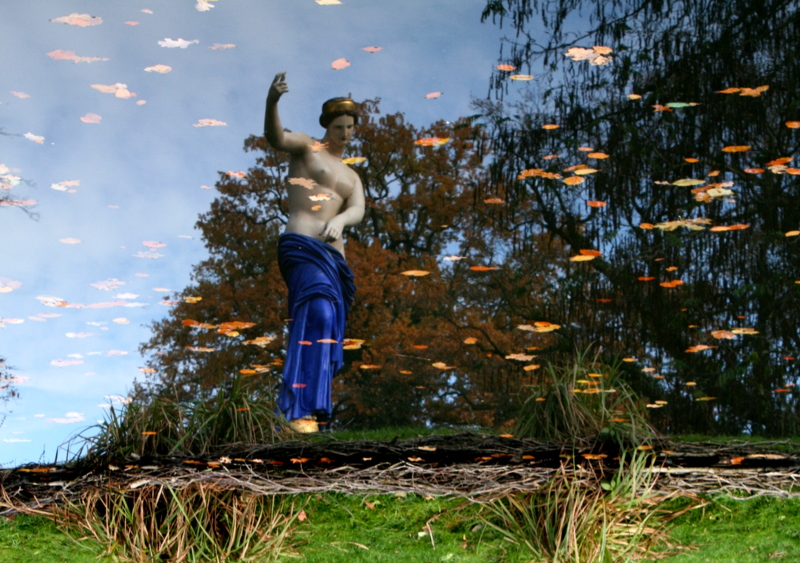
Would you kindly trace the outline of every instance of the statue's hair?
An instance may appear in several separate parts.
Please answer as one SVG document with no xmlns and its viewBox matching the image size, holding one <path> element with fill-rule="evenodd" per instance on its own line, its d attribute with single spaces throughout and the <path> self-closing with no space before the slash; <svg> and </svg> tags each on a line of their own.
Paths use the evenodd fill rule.
<svg viewBox="0 0 800 563">
<path fill-rule="evenodd" d="M 323 128 L 327 128 L 330 123 L 339 116 L 348 115 L 354 118 L 354 124 L 358 124 L 358 107 L 352 99 L 345 97 L 338 97 L 327 100 L 322 106 L 322 112 L 319 118 L 319 123 Z"/>
</svg>

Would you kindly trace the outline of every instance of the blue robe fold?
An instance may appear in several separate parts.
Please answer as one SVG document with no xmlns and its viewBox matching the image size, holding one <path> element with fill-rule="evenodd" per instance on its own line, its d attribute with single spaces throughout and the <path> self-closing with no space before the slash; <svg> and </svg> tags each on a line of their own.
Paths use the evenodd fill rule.
<svg viewBox="0 0 800 563">
<path fill-rule="evenodd" d="M 340 252 L 331 246 L 311 237 L 294 233 L 284 233 L 279 239 L 278 256 L 280 270 L 289 291 L 289 331 L 288 350 L 283 372 L 283 380 L 277 406 L 289 421 L 309 415 L 314 415 L 325 421 L 331 414 L 331 380 L 343 364 L 343 341 L 346 320 L 355 291 L 354 276 Z"/>
</svg>

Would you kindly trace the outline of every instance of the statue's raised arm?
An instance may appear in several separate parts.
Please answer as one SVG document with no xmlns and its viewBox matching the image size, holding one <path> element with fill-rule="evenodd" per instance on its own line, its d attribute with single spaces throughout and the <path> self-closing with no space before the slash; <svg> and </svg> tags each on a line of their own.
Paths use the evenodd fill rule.
<svg viewBox="0 0 800 563">
<path fill-rule="evenodd" d="M 290 91 L 285 81 L 286 71 L 276 74 L 267 95 L 264 126 L 264 134 L 268 143 L 275 149 L 293 154 L 301 154 L 310 148 L 313 142 L 308 135 L 301 133 L 292 133 L 284 131 L 281 122 L 278 111 L 278 102 L 282 95 Z"/>
</svg>

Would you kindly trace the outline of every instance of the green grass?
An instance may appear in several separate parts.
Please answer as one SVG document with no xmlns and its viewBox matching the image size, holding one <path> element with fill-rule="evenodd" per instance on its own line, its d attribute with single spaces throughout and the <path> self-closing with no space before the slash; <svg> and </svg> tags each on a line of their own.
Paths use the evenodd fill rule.
<svg viewBox="0 0 800 563">
<path fill-rule="evenodd" d="M 0 518 L 0 560 L 4 563 L 68 563 L 111 562 L 109 558 L 97 559 L 104 549 L 98 543 L 91 541 L 76 542 L 56 528 L 55 524 L 45 518 L 25 515 L 17 515 L 12 519 Z"/>
<path fill-rule="evenodd" d="M 282 560 L 316 563 L 391 561 L 426 562 L 446 561 L 515 563 L 527 561 L 517 548 L 487 526 L 479 527 L 486 510 L 475 504 L 464 505 L 461 499 L 426 498 L 418 496 L 329 494 L 298 496 L 296 505 L 304 507 L 306 519 L 298 523 L 291 541 L 300 557 Z M 663 560 L 669 563 L 762 563 L 766 561 L 800 561 L 800 499 L 761 497 L 741 502 L 720 496 L 707 498 L 709 504 L 676 519 L 672 533 L 674 539 L 695 549 L 683 549 L 683 554 Z M 11 521 L 0 519 L 0 560 L 4 563 L 76 563 L 93 562 L 110 563 L 113 559 L 95 559 L 102 551 L 101 545 L 89 540 L 76 544 L 43 517 L 17 516 Z M 686 501 L 674 500 L 672 506 L 680 509 Z M 425 525 L 429 520 L 435 547 Z"/>
<path fill-rule="evenodd" d="M 708 497 L 710 504 L 704 508 L 690 512 L 676 520 L 672 535 L 676 540 L 696 546 L 698 551 L 690 551 L 668 560 L 672 563 L 761 563 L 768 561 L 778 561 L 793 562 L 800 561 L 800 499 L 781 499 L 773 497 L 761 497 L 740 501 L 723 496 Z M 681 501 L 674 501 L 677 508 Z"/>
</svg>

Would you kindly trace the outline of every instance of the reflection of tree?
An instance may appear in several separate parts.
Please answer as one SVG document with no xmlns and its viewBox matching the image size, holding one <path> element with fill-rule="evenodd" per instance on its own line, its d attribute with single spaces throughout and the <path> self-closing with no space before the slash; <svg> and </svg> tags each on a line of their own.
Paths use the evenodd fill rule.
<svg viewBox="0 0 800 563">
<path fill-rule="evenodd" d="M 11 170 L 2 162 L 0 162 L 0 208 L 7 207 L 16 207 L 22 210 L 31 218 L 35 219 L 38 218 L 38 214 L 30 211 L 28 207 L 36 204 L 34 200 L 18 200 L 11 196 L 10 190 L 15 186 L 22 183 L 30 185 L 31 183 L 13 174 Z M 13 135 L 6 132 L 0 127 L 0 136 L 13 137 L 22 135 Z"/>
<path fill-rule="evenodd" d="M 18 398 L 19 394 L 15 387 L 12 385 L 14 381 L 14 377 L 11 372 L 4 359 L 0 356 L 0 404 L 7 405 L 11 399 Z M 2 426 L 5 420 L 6 414 L 5 412 L 0 412 L 0 427 Z"/>
<path fill-rule="evenodd" d="M 351 153 L 367 159 L 354 167 L 361 176 L 368 202 L 365 219 L 347 234 L 346 254 L 358 287 L 347 328 L 347 337 L 365 340 L 363 348 L 346 352 L 346 367 L 335 380 L 336 418 L 356 426 L 402 425 L 428 423 L 502 423 L 511 416 L 520 385 L 534 380 L 536 371 L 523 369 L 534 362 L 505 357 L 535 346 L 548 347 L 555 337 L 516 330 L 517 325 L 548 319 L 546 298 L 557 270 L 565 267 L 561 246 L 544 236 L 518 240 L 535 258 L 523 257 L 507 252 L 520 234 L 512 229 L 495 230 L 498 216 L 522 220 L 527 210 L 483 201 L 497 195 L 489 191 L 483 162 L 490 152 L 482 130 L 465 120 L 454 126 L 442 122 L 421 130 L 405 122 L 401 114 L 380 116 L 377 103 L 367 102 Z M 211 256 L 193 269 L 193 284 L 186 289 L 166 320 L 154 324 L 152 337 L 141 349 L 152 355 L 149 364 L 155 372 L 145 384 L 137 384 L 136 394 L 143 398 L 153 394 L 176 392 L 188 399 L 224 389 L 234 377 L 243 376 L 270 396 L 279 380 L 285 347 L 286 290 L 277 266 L 277 241 L 286 216 L 285 188 L 286 159 L 267 148 L 262 138 L 248 138 L 245 149 L 258 153 L 257 164 L 242 178 L 224 174 L 217 184 L 219 196 L 197 222 Z M 187 318 L 212 325 L 235 320 L 259 323 L 239 336 L 223 336 L 213 329 L 191 328 L 182 324 Z M 415 140 L 428 137 L 451 138 L 442 147 L 417 146 Z M 257 336 L 275 337 L 263 348 L 242 343 Z M 409 270 L 426 270 L 429 275 L 415 278 L 400 274 Z M 476 265 L 499 268 L 482 272 L 469 269 Z M 186 346 L 216 349 L 212 352 L 191 351 Z M 466 257 L 460 260 L 444 260 L 448 254 Z M 188 297 L 203 297 L 193 304 Z"/>
<path fill-rule="evenodd" d="M 653 399 L 666 398 L 668 406 L 654 413 L 666 430 L 780 433 L 798 432 L 797 368 L 791 359 L 800 353 L 797 321 L 800 305 L 800 241 L 783 233 L 800 228 L 800 181 L 791 171 L 766 166 L 776 158 L 796 156 L 798 136 L 783 124 L 800 116 L 796 97 L 800 67 L 794 47 L 800 28 L 800 12 L 795 1 L 741 0 L 583 2 L 576 0 L 493 0 L 488 2 L 483 17 L 511 23 L 517 36 L 502 47 L 511 51 L 500 60 L 527 70 L 540 63 L 560 72 L 545 75 L 521 101 L 504 110 L 499 103 L 482 102 L 482 107 L 492 118 L 491 132 L 496 158 L 491 168 L 493 184 L 503 185 L 509 205 L 534 208 L 519 240 L 545 232 L 575 251 L 582 248 L 601 249 L 603 258 L 569 267 L 559 285 L 560 322 L 580 328 L 573 333 L 576 343 L 599 341 L 609 349 L 646 359 L 665 377 L 638 385 Z M 577 187 L 542 178 L 515 180 L 521 169 L 540 168 L 564 174 L 564 167 L 584 162 L 600 170 Z M 655 183 L 702 177 L 709 182 L 732 181 L 735 203 L 726 197 L 699 203 L 690 188 Z M 638 225 L 701 217 L 712 219 L 713 225 L 747 224 L 746 231 L 643 230 Z M 600 67 L 566 60 L 562 53 L 572 46 L 606 45 L 614 49 L 612 64 Z M 581 37 L 566 30 L 580 12 L 590 15 L 592 31 Z M 758 97 L 714 93 L 730 87 L 755 87 L 768 84 L 770 89 Z M 710 331 L 750 326 L 759 334 L 717 340 Z M 491 83 L 497 98 L 508 97 L 510 81 L 498 70 Z M 610 155 L 606 160 L 589 160 L 576 149 L 585 144 Z M 654 113 L 653 105 L 690 101 L 701 105 Z M 751 145 L 751 150 L 741 153 L 721 152 L 728 145 Z M 718 347 L 692 354 L 685 351 L 698 343 Z M 686 284 L 671 289 L 658 284 L 677 278 Z M 586 206 L 586 200 L 605 201 L 608 206 L 597 209 Z M 555 132 L 540 129 L 545 122 L 561 124 Z M 694 402 L 702 395 L 717 397 L 716 401 Z M 561 154 L 558 160 L 542 161 L 542 155 Z M 538 38 L 541 27 L 549 32 L 546 43 Z M 629 101 L 628 93 L 641 94 L 642 100 Z M 766 169 L 760 173 L 745 172 L 749 167 Z"/>
</svg>

